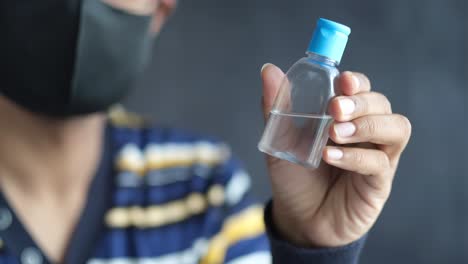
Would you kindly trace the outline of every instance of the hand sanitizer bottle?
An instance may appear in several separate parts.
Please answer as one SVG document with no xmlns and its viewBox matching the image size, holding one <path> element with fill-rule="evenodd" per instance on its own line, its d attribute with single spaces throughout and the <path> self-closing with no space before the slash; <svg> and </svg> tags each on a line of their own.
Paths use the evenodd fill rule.
<svg viewBox="0 0 468 264">
<path fill-rule="evenodd" d="M 300 59 L 288 70 L 277 95 L 262 137 L 258 146 L 259 150 L 273 156 L 311 168 L 316 168 L 320 165 L 323 150 L 329 138 L 328 133 L 332 118 L 328 113 L 328 106 L 330 99 L 334 97 L 336 93 L 334 83 L 335 78 L 339 73 L 337 67 L 343 54 L 351 29 L 346 26 L 326 19 L 320 18 L 318 22 L 312 39 L 306 53 L 307 57 Z"/>
</svg>

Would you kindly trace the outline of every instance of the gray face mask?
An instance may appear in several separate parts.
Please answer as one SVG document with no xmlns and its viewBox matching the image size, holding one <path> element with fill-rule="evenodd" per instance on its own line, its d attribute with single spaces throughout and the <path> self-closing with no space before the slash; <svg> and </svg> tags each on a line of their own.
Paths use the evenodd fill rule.
<svg viewBox="0 0 468 264">
<path fill-rule="evenodd" d="M 77 49 L 76 61 L 70 97 L 69 114 L 94 112 L 103 110 L 123 97 L 130 89 L 149 61 L 153 37 L 149 33 L 152 16 L 140 16 L 129 14 L 96 0 L 83 0 L 81 21 Z"/>
<path fill-rule="evenodd" d="M 50 116 L 65 117 L 106 110 L 110 105 L 119 101 L 130 89 L 143 71 L 151 56 L 151 48 L 154 38 L 150 33 L 151 16 L 133 15 L 112 7 L 99 0 L 81 0 L 78 5 L 75 0 L 65 0 L 60 3 L 53 1 L 40 1 L 36 4 L 32 2 L 27 8 L 20 1 L 13 0 L 1 3 L 0 8 L 4 5 L 5 19 L 20 28 L 5 28 L 12 37 L 6 44 L 6 60 L 0 63 L 1 68 L 7 71 L 6 85 L 0 88 L 3 95 L 20 105 L 32 111 Z M 28 12 L 21 20 L 12 14 Z M 30 38 L 26 40 L 14 37 L 22 34 Z M 47 33 L 42 29 L 47 25 Z M 55 21 L 65 21 L 60 24 Z"/>
</svg>

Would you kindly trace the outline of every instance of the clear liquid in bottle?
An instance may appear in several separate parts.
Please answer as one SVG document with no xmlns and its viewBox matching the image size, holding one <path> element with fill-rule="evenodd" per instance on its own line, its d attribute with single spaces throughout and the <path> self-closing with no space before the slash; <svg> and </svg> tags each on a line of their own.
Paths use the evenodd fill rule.
<svg viewBox="0 0 468 264">
<path fill-rule="evenodd" d="M 275 111 L 271 111 L 268 126 L 259 145 L 260 150 L 273 156 L 309 167 L 318 167 L 321 161 L 319 156 L 313 154 L 322 150 L 327 142 L 329 128 L 333 120 L 329 115 L 306 115 L 286 113 L 282 113 Z"/>
</svg>

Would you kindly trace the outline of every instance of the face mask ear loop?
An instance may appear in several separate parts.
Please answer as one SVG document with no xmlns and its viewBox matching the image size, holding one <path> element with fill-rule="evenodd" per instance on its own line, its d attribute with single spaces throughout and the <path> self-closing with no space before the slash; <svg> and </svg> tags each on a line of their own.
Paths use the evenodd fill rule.
<svg viewBox="0 0 468 264">
<path fill-rule="evenodd" d="M 70 95 L 70 111 L 74 113 L 86 113 L 106 110 L 106 108 L 120 100 L 125 95 L 142 72 L 150 59 L 154 37 L 150 36 L 149 32 L 152 16 L 134 15 L 108 5 L 99 0 L 83 0 L 75 64 Z"/>
</svg>

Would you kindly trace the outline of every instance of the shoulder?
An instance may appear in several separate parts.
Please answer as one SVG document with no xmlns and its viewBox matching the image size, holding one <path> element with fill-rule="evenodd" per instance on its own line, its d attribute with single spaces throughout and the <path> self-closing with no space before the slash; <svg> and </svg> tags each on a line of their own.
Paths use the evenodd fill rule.
<svg viewBox="0 0 468 264">
<path fill-rule="evenodd" d="M 232 155 L 230 147 L 223 141 L 213 136 L 201 134 L 183 129 L 157 126 L 145 121 L 136 115 L 120 112 L 119 123 L 111 116 L 111 138 L 118 186 L 142 186 L 146 188 L 159 188 L 164 191 L 174 189 L 179 186 L 187 192 L 204 192 L 211 186 L 222 186 L 228 189 L 230 185 L 250 187 L 250 180 L 241 161 Z M 124 119 L 132 121 L 125 123 Z"/>
<path fill-rule="evenodd" d="M 181 129 L 156 126 L 142 120 L 137 120 L 135 115 L 131 124 L 124 123 L 122 118 L 116 125 L 115 120 L 111 120 L 110 136 L 113 146 L 116 186 L 113 196 L 113 208 L 106 217 L 108 225 L 114 227 L 122 227 L 130 225 L 141 226 L 155 226 L 178 222 L 191 216 L 196 215 L 213 206 L 220 208 L 233 205 L 239 203 L 247 192 L 250 186 L 250 179 L 239 160 L 233 157 L 229 147 L 223 142 L 215 137 L 204 135 Z M 171 216 L 163 222 L 146 223 L 149 218 L 144 217 L 121 217 L 123 208 L 134 208 L 128 212 L 141 205 L 153 206 L 151 210 L 177 211 L 172 220 Z"/>
<path fill-rule="evenodd" d="M 202 166 L 213 167 L 222 164 L 231 160 L 232 158 L 230 147 L 224 142 L 218 138 L 210 135 L 206 135 L 185 129 L 156 125 L 144 119 L 139 116 L 125 111 L 121 109 L 117 109 L 110 113 L 110 135 L 119 170 L 130 170 L 141 174 L 153 170 L 160 170 L 175 167 Z"/>
</svg>

